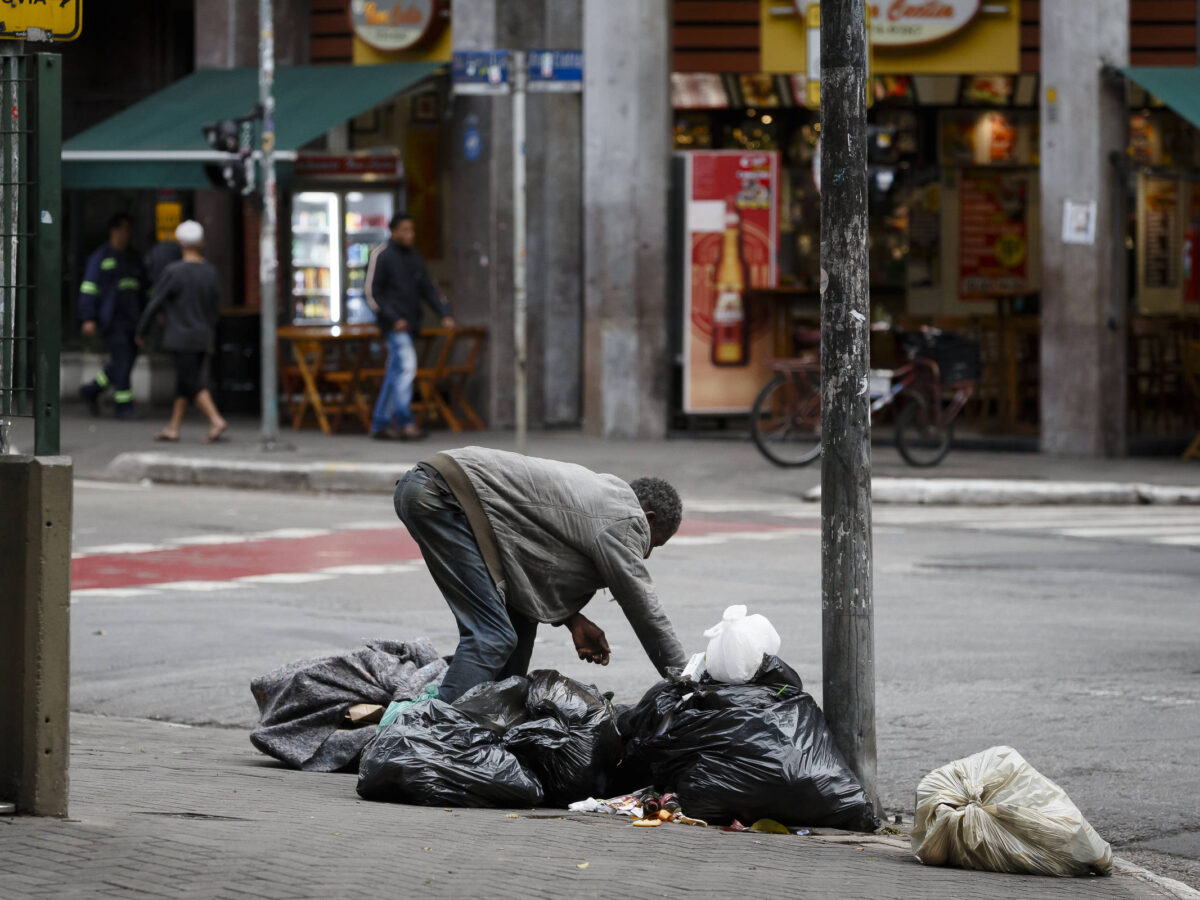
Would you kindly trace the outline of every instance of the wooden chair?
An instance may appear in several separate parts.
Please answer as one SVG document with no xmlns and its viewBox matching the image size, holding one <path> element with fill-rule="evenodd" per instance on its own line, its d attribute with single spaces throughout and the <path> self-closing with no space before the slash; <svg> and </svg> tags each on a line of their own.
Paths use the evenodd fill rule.
<svg viewBox="0 0 1200 900">
<path fill-rule="evenodd" d="M 1200 459 L 1200 340 L 1182 340 L 1180 344 L 1180 351 L 1182 380 L 1191 398 L 1193 411 L 1192 426 L 1198 428 L 1197 432 L 1182 455 L 1183 459 Z"/>
<path fill-rule="evenodd" d="M 486 426 L 465 397 L 466 386 L 474 372 L 487 330 L 480 327 L 423 328 L 418 353 L 419 358 L 412 408 L 419 425 L 441 420 L 456 434 L 465 430 L 483 430 Z"/>
</svg>

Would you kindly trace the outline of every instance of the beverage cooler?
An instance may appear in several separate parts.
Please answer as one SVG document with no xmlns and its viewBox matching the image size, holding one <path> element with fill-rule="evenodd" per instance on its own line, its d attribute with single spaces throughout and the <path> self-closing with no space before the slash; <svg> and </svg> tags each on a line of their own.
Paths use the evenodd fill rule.
<svg viewBox="0 0 1200 900">
<path fill-rule="evenodd" d="M 349 324 L 374 321 L 374 317 L 365 299 L 366 270 L 372 249 L 389 239 L 388 223 L 397 207 L 397 193 L 394 187 L 374 189 L 363 188 L 301 189 L 291 194 L 291 251 L 290 292 L 293 321 L 298 324 Z"/>
<path fill-rule="evenodd" d="M 749 292 L 776 287 L 780 194 L 780 159 L 775 151 L 689 151 L 677 154 L 674 185 L 676 236 L 674 256 L 682 302 L 680 354 L 682 359 L 681 410 L 684 414 L 719 415 L 748 413 L 758 393 L 772 375 L 770 361 L 774 354 L 775 336 L 772 309 L 761 297 L 751 303 Z"/>
</svg>

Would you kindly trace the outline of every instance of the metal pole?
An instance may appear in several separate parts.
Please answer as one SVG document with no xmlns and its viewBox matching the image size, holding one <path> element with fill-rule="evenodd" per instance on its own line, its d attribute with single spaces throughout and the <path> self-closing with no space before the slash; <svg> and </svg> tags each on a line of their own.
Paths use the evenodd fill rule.
<svg viewBox="0 0 1200 900">
<path fill-rule="evenodd" d="M 36 219 L 26 215 L 26 222 L 37 221 L 34 227 L 36 234 L 34 279 L 36 286 L 34 313 L 36 317 L 35 434 L 35 455 L 57 455 L 60 451 L 60 404 L 62 220 L 61 211 L 61 161 L 62 57 L 56 53 L 43 52 L 36 55 L 36 150 L 35 163 Z"/>
<path fill-rule="evenodd" d="M 0 42 L 0 83 L 6 87 L 1 108 L 7 113 L 4 117 L 5 145 L 0 173 L 3 189 L 3 220 L 0 229 L 6 236 L 0 249 L 0 281 L 4 286 L 0 290 L 0 453 L 8 453 L 8 415 L 21 413 L 16 366 L 17 319 L 20 242 L 22 212 L 20 204 L 21 145 L 25 111 L 20 101 L 24 41 Z"/>
<path fill-rule="evenodd" d="M 866 103 L 867 36 L 864 0 L 821 0 L 821 272 L 822 532 L 822 627 L 824 710 L 837 744 L 871 800 L 877 804 L 872 575 L 869 378 L 869 301 Z"/>
<path fill-rule="evenodd" d="M 259 0 L 260 39 L 259 44 L 259 90 L 262 109 L 261 162 L 263 169 L 263 204 L 260 241 L 261 353 L 261 442 L 264 449 L 274 449 L 279 437 L 276 358 L 277 298 L 277 200 L 274 160 L 275 137 L 273 83 L 274 79 L 274 41 L 272 0 Z"/>
<path fill-rule="evenodd" d="M 526 55 L 523 51 L 514 51 L 511 56 L 513 87 L 512 93 L 514 258 L 513 274 L 514 284 L 513 320 L 514 336 L 514 410 L 517 452 L 525 454 L 527 442 L 526 328 L 527 308 L 526 227 L 526 118 L 525 114 L 527 74 Z"/>
</svg>

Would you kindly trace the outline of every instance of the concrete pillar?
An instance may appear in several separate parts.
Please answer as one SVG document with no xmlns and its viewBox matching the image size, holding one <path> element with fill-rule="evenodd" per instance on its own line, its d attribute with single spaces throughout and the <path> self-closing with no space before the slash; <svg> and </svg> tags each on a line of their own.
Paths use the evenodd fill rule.
<svg viewBox="0 0 1200 900">
<path fill-rule="evenodd" d="M 669 368 L 667 333 L 667 207 L 670 148 L 670 4 L 664 0 L 583 0 L 585 90 L 583 99 L 584 169 L 583 199 L 585 272 L 584 353 L 584 427 L 589 434 L 625 438 L 654 438 L 666 434 Z"/>
<path fill-rule="evenodd" d="M 529 420 L 532 427 L 577 423 L 580 417 L 581 351 L 581 136 L 579 95 L 529 95 L 527 102 L 528 262 L 528 350 Z M 449 296 L 457 318 L 465 324 L 483 324 L 490 330 L 485 355 L 471 391 L 486 420 L 493 428 L 513 425 L 512 220 L 512 163 L 511 98 L 507 96 L 455 96 L 446 162 L 449 172 L 452 231 L 449 252 L 452 275 Z M 489 0 L 452 0 L 453 46 L 457 51 L 542 48 L 575 49 L 580 48 L 579 0 L 534 0 L 520 5 Z M 463 144 L 469 133 L 478 132 L 481 150 L 477 159 L 467 159 Z"/>
<path fill-rule="evenodd" d="M 1102 81 L 1102 65 L 1125 66 L 1129 58 L 1129 0 L 1058 0 L 1042 5 L 1041 187 L 1042 208 L 1041 397 L 1041 446 L 1046 453 L 1092 457 L 1119 455 L 1124 452 L 1126 324 L 1123 275 L 1119 263 L 1124 261 L 1123 224 L 1112 213 L 1117 183 L 1109 155 L 1125 151 L 1128 117 L 1122 86 Z M 1062 241 L 1064 202 L 1096 202 L 1095 244 L 1072 244 Z"/>
<path fill-rule="evenodd" d="M 0 609 L 0 800 L 16 803 L 18 812 L 50 816 L 66 816 L 68 809 L 69 711 L 69 617 L 72 503 L 72 467 L 69 457 L 0 456 Z"/>
</svg>

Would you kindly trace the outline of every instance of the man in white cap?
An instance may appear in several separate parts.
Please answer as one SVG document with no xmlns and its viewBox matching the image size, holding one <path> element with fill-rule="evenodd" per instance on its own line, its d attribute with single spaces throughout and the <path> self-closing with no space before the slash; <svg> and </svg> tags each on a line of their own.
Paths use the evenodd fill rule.
<svg viewBox="0 0 1200 900">
<path fill-rule="evenodd" d="M 206 442 L 218 441 L 228 426 L 218 410 L 207 386 L 208 365 L 214 345 L 220 305 L 220 281 L 218 271 L 203 256 L 204 229 L 198 222 L 189 219 L 177 227 L 174 235 L 182 250 L 182 259 L 167 266 L 155 283 L 153 297 L 140 319 L 136 332 L 139 346 L 157 314 L 166 314 L 162 346 L 173 354 L 176 371 L 176 388 L 171 420 L 154 438 L 164 441 L 178 441 L 181 425 L 189 402 L 193 401 L 208 419 L 209 429 Z"/>
</svg>

